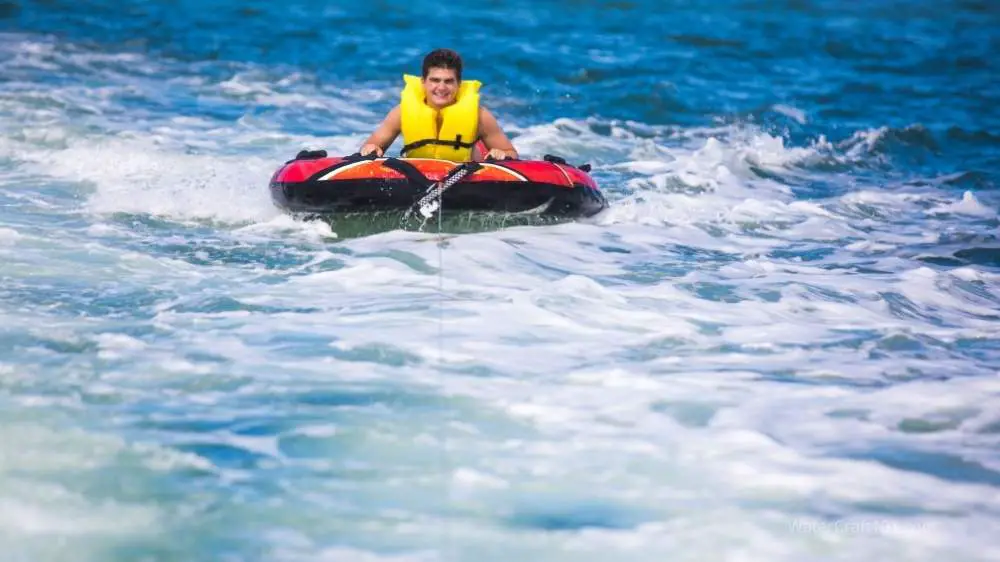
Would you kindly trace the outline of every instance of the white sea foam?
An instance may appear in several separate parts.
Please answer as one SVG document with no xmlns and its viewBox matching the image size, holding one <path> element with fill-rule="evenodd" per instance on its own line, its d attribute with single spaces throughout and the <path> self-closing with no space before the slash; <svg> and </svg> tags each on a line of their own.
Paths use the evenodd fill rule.
<svg viewBox="0 0 1000 562">
<path fill-rule="evenodd" d="M 990 208 L 980 203 L 972 192 L 964 192 L 960 201 L 933 208 L 928 212 L 933 213 L 940 212 L 974 216 L 985 218 L 994 218 L 998 215 L 998 210 L 994 208 Z"/>
<path fill-rule="evenodd" d="M 0 246 L 11 246 L 15 244 L 17 240 L 24 237 L 18 231 L 12 228 L 0 228 Z"/>
<path fill-rule="evenodd" d="M 776 104 L 772 108 L 777 112 L 790 117 L 800 124 L 806 124 L 808 120 L 806 112 L 795 107 L 783 104 Z"/>
</svg>

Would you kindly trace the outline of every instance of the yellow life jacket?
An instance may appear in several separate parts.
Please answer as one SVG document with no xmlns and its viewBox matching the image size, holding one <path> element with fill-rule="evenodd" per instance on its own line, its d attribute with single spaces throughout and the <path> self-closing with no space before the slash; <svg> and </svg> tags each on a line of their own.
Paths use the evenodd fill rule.
<svg viewBox="0 0 1000 562">
<path fill-rule="evenodd" d="M 459 162 L 472 160 L 472 148 L 478 139 L 479 93 L 481 82 L 473 80 L 462 80 L 454 103 L 441 109 L 441 128 L 438 132 L 438 111 L 426 105 L 421 76 L 404 75 L 405 86 L 401 94 L 401 129 L 404 145 L 401 156 L 415 158 L 434 158 Z"/>
</svg>

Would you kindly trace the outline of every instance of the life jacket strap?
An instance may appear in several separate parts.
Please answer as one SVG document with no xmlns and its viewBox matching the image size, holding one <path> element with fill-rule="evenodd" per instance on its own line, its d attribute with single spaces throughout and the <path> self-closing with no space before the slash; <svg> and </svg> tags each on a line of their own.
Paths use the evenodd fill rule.
<svg viewBox="0 0 1000 562">
<path fill-rule="evenodd" d="M 430 139 L 422 139 L 406 145 L 401 150 L 400 155 L 403 156 L 408 152 L 429 145 L 439 145 L 451 147 L 455 149 L 466 148 L 473 148 L 478 140 L 474 140 L 471 142 L 462 142 L 462 135 L 458 134 L 454 140 Z"/>
</svg>

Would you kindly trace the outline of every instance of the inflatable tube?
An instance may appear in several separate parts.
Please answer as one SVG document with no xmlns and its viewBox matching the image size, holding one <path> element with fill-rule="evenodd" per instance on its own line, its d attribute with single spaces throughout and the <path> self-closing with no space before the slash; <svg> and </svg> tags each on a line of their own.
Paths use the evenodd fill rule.
<svg viewBox="0 0 1000 562">
<path fill-rule="evenodd" d="M 462 164 L 446 160 L 411 158 L 362 157 L 358 154 L 345 157 L 328 157 L 325 151 L 303 151 L 276 171 L 270 181 L 271 198 L 275 205 L 286 212 L 316 214 L 360 213 L 410 210 L 438 182 L 449 178 Z M 442 192 L 443 212 L 490 212 L 555 216 L 568 218 L 592 216 L 608 206 L 606 199 L 588 173 L 589 166 L 574 167 L 558 157 L 547 155 L 542 161 L 520 160 L 488 161 L 472 164 L 475 169 Z"/>
</svg>

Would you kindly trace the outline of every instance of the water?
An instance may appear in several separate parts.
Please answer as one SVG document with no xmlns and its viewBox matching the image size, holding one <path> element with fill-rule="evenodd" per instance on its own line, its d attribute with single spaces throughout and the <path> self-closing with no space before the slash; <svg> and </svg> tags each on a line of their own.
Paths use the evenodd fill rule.
<svg viewBox="0 0 1000 562">
<path fill-rule="evenodd" d="M 336 4 L 315 1 L 85 2 L 5 0 L 0 8 L 0 546 L 9 561 L 327 561 L 994 560 L 1000 558 L 1000 221 L 999 12 L 994 3 L 971 1 L 602 2 L 508 1 Z M 397 98 L 403 72 L 418 72 L 421 54 L 440 45 L 456 48 L 523 156 L 557 155 L 591 165 L 612 206 L 595 218 L 560 224 L 459 223 L 448 234 L 293 219 L 273 208 L 265 184 L 276 167 L 304 147 L 353 153 Z"/>
</svg>

